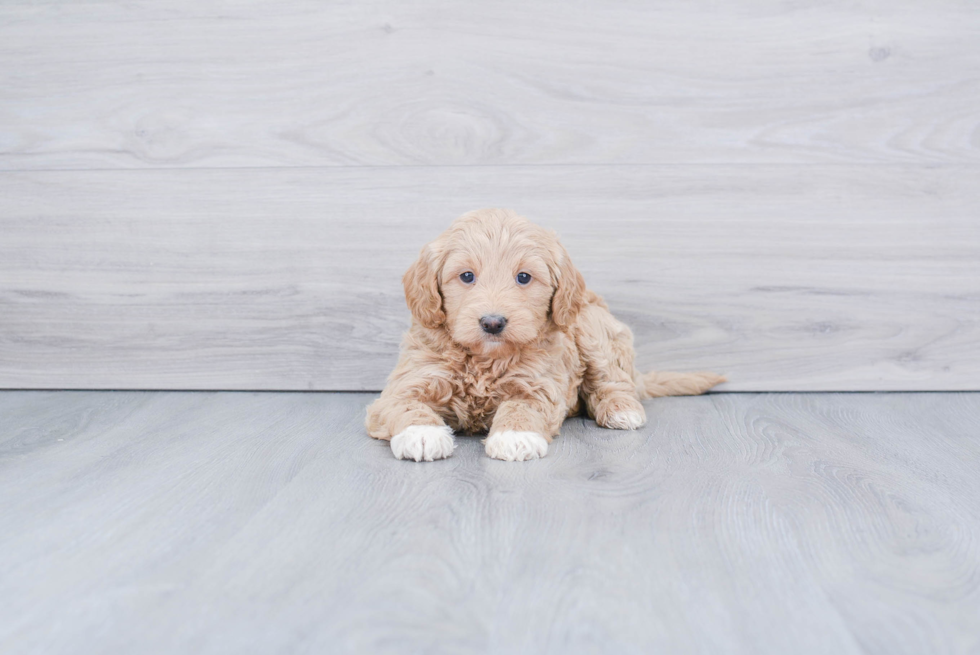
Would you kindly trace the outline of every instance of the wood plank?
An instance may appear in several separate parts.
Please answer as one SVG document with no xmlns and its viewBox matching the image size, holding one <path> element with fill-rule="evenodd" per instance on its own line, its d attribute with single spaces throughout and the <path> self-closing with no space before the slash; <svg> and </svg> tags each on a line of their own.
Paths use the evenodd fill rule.
<svg viewBox="0 0 980 655">
<path fill-rule="evenodd" d="M 558 231 L 589 283 L 635 331 L 640 364 L 647 369 L 713 369 L 730 375 L 729 390 L 910 390 L 977 389 L 980 381 L 980 190 L 977 167 L 755 166 L 626 167 L 476 167 L 46 172 L 0 174 L 0 386 L 7 388 L 380 389 L 395 360 L 400 335 L 409 323 L 399 278 L 421 247 L 461 212 L 480 206 L 509 206 Z"/>
<path fill-rule="evenodd" d="M 282 166 L 723 163 L 891 163 L 980 162 L 980 14 L 971 3 L 953 0 L 774 3 L 758 0 L 673 3 L 525 2 L 449 5 L 440 1 L 345 3 L 300 0 L 239 3 L 90 0 L 81 2 L 3 2 L 0 12 L 0 170 L 174 167 Z"/>
<path fill-rule="evenodd" d="M 733 394 L 648 401 L 649 426 L 634 432 L 601 430 L 588 420 L 570 420 L 544 460 L 517 464 L 488 460 L 477 438 L 462 438 L 452 459 L 423 464 L 393 460 L 385 444 L 368 439 L 360 426 L 367 394 L 0 392 L 0 593 L 0 650 L 6 653 L 217 652 L 649 653 L 653 652 L 946 654 L 974 652 L 980 643 L 980 477 L 980 394 Z"/>
</svg>

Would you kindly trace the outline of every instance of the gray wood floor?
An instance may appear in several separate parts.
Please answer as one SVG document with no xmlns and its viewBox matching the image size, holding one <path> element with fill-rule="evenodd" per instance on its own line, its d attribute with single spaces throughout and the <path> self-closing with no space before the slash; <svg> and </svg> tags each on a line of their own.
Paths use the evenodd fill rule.
<svg viewBox="0 0 980 655">
<path fill-rule="evenodd" d="M 906 394 L 726 394 L 648 401 L 649 426 L 637 432 L 606 431 L 583 419 L 570 419 L 546 459 L 519 465 L 488 460 L 477 438 L 463 438 L 453 458 L 425 465 L 394 460 L 385 444 L 367 439 L 360 424 L 370 394 L 162 392 L 3 392 L 0 399 L 0 651 L 7 653 L 299 652 L 556 653 L 977 653 L 980 643 L 980 393 Z"/>
</svg>

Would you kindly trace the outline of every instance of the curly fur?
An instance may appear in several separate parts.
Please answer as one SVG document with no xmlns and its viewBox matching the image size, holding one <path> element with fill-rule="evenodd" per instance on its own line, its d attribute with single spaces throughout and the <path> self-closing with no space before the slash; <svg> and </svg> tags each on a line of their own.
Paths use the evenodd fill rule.
<svg viewBox="0 0 980 655">
<path fill-rule="evenodd" d="M 566 416 L 578 413 L 582 407 L 603 427 L 632 430 L 646 422 L 641 397 L 700 394 L 725 379 L 712 373 L 641 373 L 635 369 L 631 331 L 611 314 L 601 298 L 589 290 L 554 232 L 546 230 L 507 210 L 487 209 L 464 214 L 434 241 L 426 245 L 403 279 L 406 299 L 414 320 L 403 341 L 400 358 L 382 394 L 367 410 L 366 428 L 371 437 L 392 441 L 394 455 L 421 461 L 450 456 L 453 444 L 442 441 L 432 450 L 432 431 L 418 430 L 417 426 L 445 426 L 468 433 L 488 432 L 487 453 L 499 459 L 520 460 L 543 456 Z M 487 334 L 480 326 L 480 318 L 493 313 L 507 318 L 506 328 L 498 335 Z M 516 275 L 522 272 L 531 274 L 530 284 L 517 284 Z M 476 281 L 468 284 L 459 279 L 463 272 L 473 272 Z"/>
</svg>

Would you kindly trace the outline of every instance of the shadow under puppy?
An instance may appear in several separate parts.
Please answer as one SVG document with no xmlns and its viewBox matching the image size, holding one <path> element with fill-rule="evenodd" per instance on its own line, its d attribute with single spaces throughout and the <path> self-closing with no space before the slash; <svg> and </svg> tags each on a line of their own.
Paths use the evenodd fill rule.
<svg viewBox="0 0 980 655">
<path fill-rule="evenodd" d="M 601 297 L 590 291 L 555 234 L 508 210 L 490 209 L 469 212 L 455 221 L 440 237 L 422 248 L 419 258 L 403 276 L 404 290 L 414 320 L 403 341 L 399 360 L 380 397 L 367 408 L 366 428 L 371 437 L 388 441 L 396 458 L 429 461 L 449 457 L 455 448 L 453 430 L 489 433 L 485 441 L 486 453 L 496 459 L 515 461 L 543 457 L 565 418 L 580 412 L 582 401 L 589 415 L 605 428 L 636 429 L 647 421 L 640 398 L 700 394 L 725 379 L 712 373 L 639 373 L 635 365 L 631 330 L 612 316 Z"/>
</svg>

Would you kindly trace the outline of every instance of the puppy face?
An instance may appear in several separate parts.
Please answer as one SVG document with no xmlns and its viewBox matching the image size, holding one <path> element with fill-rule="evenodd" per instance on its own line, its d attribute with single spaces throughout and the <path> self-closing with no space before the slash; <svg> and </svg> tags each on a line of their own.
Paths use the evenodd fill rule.
<svg viewBox="0 0 980 655">
<path fill-rule="evenodd" d="M 534 341 L 547 325 L 553 288 L 546 257 L 530 235 L 503 230 L 466 230 L 451 241 L 440 277 L 440 284 L 448 329 L 454 341 L 474 351 L 490 352 L 504 345 L 517 346 Z"/>
<path fill-rule="evenodd" d="M 482 210 L 464 215 L 436 240 L 424 247 L 419 259 L 407 272 L 404 279 L 406 297 L 415 317 L 426 327 L 444 329 L 454 341 L 475 353 L 503 355 L 535 340 L 551 327 L 568 328 L 580 307 L 585 290 L 584 281 L 553 233 L 537 226 L 511 212 L 503 210 Z"/>
</svg>

